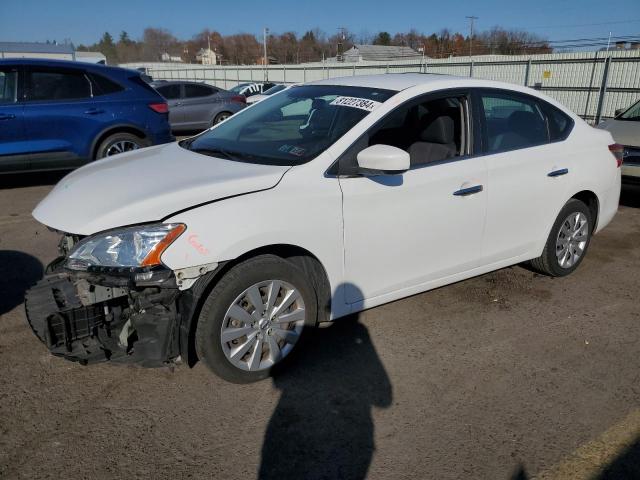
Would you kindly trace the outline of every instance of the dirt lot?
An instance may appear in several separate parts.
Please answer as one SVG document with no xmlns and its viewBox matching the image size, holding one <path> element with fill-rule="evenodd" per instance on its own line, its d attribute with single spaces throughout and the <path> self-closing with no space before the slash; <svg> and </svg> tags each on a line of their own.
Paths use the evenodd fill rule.
<svg viewBox="0 0 640 480">
<path fill-rule="evenodd" d="M 246 386 L 231 385 L 212 376 L 204 367 L 150 370 L 102 365 L 87 368 L 51 357 L 28 328 L 21 303 L 23 290 L 37 279 L 44 265 L 55 257 L 57 237 L 30 217 L 31 208 L 49 191 L 56 176 L 39 176 L 20 182 L 5 178 L 0 193 L 0 478 L 17 478 L 231 478 L 390 478 L 479 479 L 583 478 L 616 479 L 640 478 L 640 188 L 624 190 L 621 210 L 610 227 L 595 237 L 585 262 L 573 276 L 563 279 L 550 279 L 516 266 L 374 309 L 315 331 L 311 343 L 292 368 L 273 380 Z"/>
</svg>

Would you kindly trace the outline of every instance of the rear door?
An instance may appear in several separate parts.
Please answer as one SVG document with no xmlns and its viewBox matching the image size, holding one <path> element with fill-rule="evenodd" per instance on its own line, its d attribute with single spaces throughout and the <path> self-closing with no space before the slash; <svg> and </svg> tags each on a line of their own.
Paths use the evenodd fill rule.
<svg viewBox="0 0 640 480">
<path fill-rule="evenodd" d="M 181 83 L 169 83 L 171 84 L 161 85 L 155 88 L 167 101 L 169 109 L 169 122 L 172 129 L 178 129 L 183 127 L 184 119 L 184 110 L 182 104 L 183 91 Z"/>
<path fill-rule="evenodd" d="M 534 254 L 542 239 L 546 239 L 550 227 L 563 205 L 568 191 L 573 167 L 572 158 L 563 142 L 573 125 L 572 121 L 556 108 L 539 99 L 525 94 L 499 89 L 482 89 L 476 97 L 483 127 L 483 147 L 487 164 L 490 188 L 487 198 L 487 219 L 483 244 L 484 263 L 491 264 L 526 255 Z"/>
<path fill-rule="evenodd" d="M 84 164 L 90 157 L 91 144 L 107 118 L 107 112 L 92 99 L 92 84 L 83 69 L 69 68 L 31 66 L 26 68 L 26 98 L 24 110 L 25 122 L 25 132 L 31 146 L 31 165 L 33 169 L 73 168 Z"/>
<path fill-rule="evenodd" d="M 213 112 L 215 108 L 215 104 L 218 103 L 219 99 L 217 94 L 219 90 L 211 86 L 203 84 L 187 84 L 184 84 L 184 96 L 183 100 L 184 124 L 185 129 L 205 129 L 211 126 L 213 118 Z"/>
<path fill-rule="evenodd" d="M 19 96 L 19 71 L 18 67 L 4 66 L 0 68 L 0 172 L 24 170 L 29 168 L 28 159 L 23 155 L 28 152 L 24 128 L 24 116 L 23 105 Z"/>
</svg>

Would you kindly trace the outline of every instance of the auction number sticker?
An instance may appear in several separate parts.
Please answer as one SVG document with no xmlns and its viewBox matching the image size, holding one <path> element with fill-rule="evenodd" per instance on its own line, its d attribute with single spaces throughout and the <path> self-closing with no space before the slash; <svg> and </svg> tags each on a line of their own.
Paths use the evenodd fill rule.
<svg viewBox="0 0 640 480">
<path fill-rule="evenodd" d="M 372 111 L 382 103 L 376 101 L 357 97 L 337 96 L 329 105 L 343 106 L 356 108 L 368 111 Z"/>
</svg>

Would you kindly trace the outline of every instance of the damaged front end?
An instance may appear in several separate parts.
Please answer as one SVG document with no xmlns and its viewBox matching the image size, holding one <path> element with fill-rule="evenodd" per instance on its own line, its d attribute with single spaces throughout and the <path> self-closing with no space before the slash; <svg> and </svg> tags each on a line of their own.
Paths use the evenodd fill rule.
<svg viewBox="0 0 640 480">
<path fill-rule="evenodd" d="M 108 361 L 137 364 L 149 367 L 156 367 L 175 362 L 186 356 L 192 365 L 194 353 L 190 350 L 189 335 L 198 300 L 216 270 L 217 263 L 186 271 L 175 272 L 163 266 L 136 268 L 90 267 L 85 271 L 77 271 L 67 268 L 69 250 L 77 240 L 67 234 L 61 242 L 61 256 L 48 267 L 46 275 L 25 294 L 25 308 L 28 322 L 36 335 L 54 355 L 84 364 Z"/>
</svg>

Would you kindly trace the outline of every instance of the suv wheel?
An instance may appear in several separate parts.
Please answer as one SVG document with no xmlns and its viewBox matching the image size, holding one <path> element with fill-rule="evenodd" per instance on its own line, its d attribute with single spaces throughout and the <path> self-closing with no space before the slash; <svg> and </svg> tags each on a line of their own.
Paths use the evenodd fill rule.
<svg viewBox="0 0 640 480">
<path fill-rule="evenodd" d="M 199 358 L 216 374 L 226 380 L 236 383 L 247 383 L 267 378 L 273 367 L 287 361 L 303 340 L 306 327 L 315 325 L 317 317 L 317 303 L 315 291 L 301 270 L 291 262 L 272 255 L 263 255 L 239 264 L 229 270 L 213 289 L 204 303 L 198 321 L 196 333 L 196 348 Z"/>
<path fill-rule="evenodd" d="M 539 258 L 530 261 L 530 265 L 536 270 L 547 275 L 559 277 L 567 275 L 573 272 L 583 260 L 589 245 L 593 228 L 593 222 L 589 208 L 581 200 L 571 199 L 562 209 L 553 226 L 542 254 Z"/>
<path fill-rule="evenodd" d="M 98 159 L 118 154 L 143 148 L 149 145 L 148 141 L 130 133 L 117 133 L 107 137 L 99 146 L 96 155 L 96 159 Z"/>
</svg>

